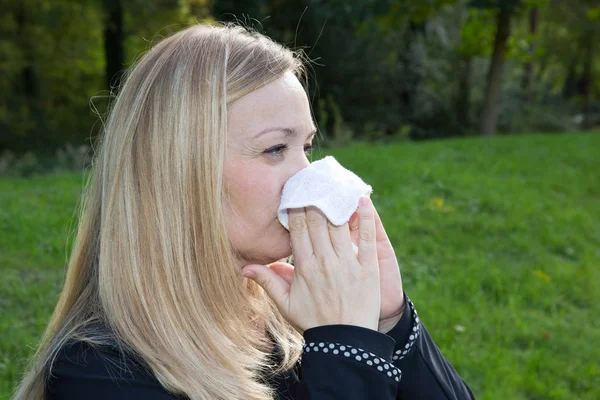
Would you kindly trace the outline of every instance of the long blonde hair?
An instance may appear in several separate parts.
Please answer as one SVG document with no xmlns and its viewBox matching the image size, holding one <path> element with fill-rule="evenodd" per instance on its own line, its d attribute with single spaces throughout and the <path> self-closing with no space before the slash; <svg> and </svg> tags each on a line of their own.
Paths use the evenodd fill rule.
<svg viewBox="0 0 600 400">
<path fill-rule="evenodd" d="M 172 393 L 195 399 L 273 399 L 274 391 L 259 378 L 266 372 L 275 373 L 292 367 L 300 357 L 302 338 L 282 317 L 262 289 L 250 281 L 244 288 L 241 272 L 227 233 L 223 206 L 227 200 L 223 190 L 223 168 L 225 157 L 228 104 L 290 71 L 300 78 L 306 77 L 301 53 L 291 51 L 263 36 L 239 26 L 218 24 L 202 24 L 187 28 L 161 41 L 147 52 L 128 72 L 108 116 L 82 200 L 78 230 L 69 263 L 64 288 L 35 356 L 15 395 L 18 400 L 43 400 L 45 382 L 57 353 L 67 340 L 76 339 L 100 346 L 106 339 L 93 329 L 96 322 L 108 327 L 120 346 L 137 354 L 146 362 L 162 385 Z M 284 355 L 281 365 L 271 365 L 268 350 L 273 344 L 265 332 L 270 334 Z"/>
</svg>

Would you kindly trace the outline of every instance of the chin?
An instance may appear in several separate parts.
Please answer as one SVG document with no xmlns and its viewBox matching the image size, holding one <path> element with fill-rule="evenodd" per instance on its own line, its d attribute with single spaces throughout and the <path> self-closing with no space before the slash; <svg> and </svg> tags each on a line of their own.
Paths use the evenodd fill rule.
<svg viewBox="0 0 600 400">
<path fill-rule="evenodd" d="M 265 254 L 265 258 L 269 260 L 270 261 L 265 262 L 265 264 L 271 263 L 282 260 L 285 261 L 284 259 L 292 255 L 292 250 L 290 247 L 289 240 L 286 245 L 282 247 L 278 246 L 277 248 L 270 249 L 272 250 L 269 254 Z"/>
<path fill-rule="evenodd" d="M 260 264 L 264 265 L 279 261 L 285 261 L 286 258 L 292 255 L 292 250 L 290 246 L 290 242 L 289 233 L 268 244 L 260 246 L 246 252 L 243 258 L 246 260 L 244 265 L 253 264 Z"/>
<path fill-rule="evenodd" d="M 286 229 L 286 234 L 280 238 L 267 249 L 269 251 L 264 254 L 265 258 L 270 259 L 265 263 L 270 263 L 282 260 L 292 255 L 292 251 L 290 243 L 290 238 L 289 234 Z"/>
</svg>

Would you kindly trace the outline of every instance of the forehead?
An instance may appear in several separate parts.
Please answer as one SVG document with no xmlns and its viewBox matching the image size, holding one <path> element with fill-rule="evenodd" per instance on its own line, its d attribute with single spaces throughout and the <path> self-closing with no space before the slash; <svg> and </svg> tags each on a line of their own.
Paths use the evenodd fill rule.
<svg viewBox="0 0 600 400">
<path fill-rule="evenodd" d="M 275 127 L 285 128 L 301 132 L 309 132 L 314 128 L 308 99 L 303 87 L 293 73 L 289 72 L 283 76 L 256 90 L 242 97 L 230 105 L 228 111 L 228 134 L 231 139 L 246 140 L 253 140 L 255 135 L 265 130 Z"/>
</svg>

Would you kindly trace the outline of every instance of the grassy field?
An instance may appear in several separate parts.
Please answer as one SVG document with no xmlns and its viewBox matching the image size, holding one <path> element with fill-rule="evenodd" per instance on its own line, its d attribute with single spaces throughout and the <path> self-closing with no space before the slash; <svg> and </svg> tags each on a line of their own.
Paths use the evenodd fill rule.
<svg viewBox="0 0 600 400">
<path fill-rule="evenodd" d="M 477 399 L 600 399 L 600 134 L 578 134 L 574 135 L 501 137 L 489 140 L 473 139 L 377 146 L 357 144 L 330 152 L 344 165 L 356 172 L 374 187 L 373 199 L 400 258 L 405 288 L 438 345 L 472 388 Z M 82 183 L 81 175 L 64 175 L 0 181 L 0 399 L 9 397 L 55 303 L 64 272 L 67 241 L 71 242 L 75 209 Z"/>
</svg>

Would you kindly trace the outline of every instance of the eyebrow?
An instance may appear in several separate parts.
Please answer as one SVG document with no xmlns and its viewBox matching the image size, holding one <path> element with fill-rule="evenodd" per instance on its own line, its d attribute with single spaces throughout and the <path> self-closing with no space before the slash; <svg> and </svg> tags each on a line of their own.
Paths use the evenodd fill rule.
<svg viewBox="0 0 600 400">
<path fill-rule="evenodd" d="M 297 136 L 298 134 L 296 130 L 290 128 L 278 127 L 270 127 L 260 132 L 253 137 L 253 139 L 255 139 L 264 134 L 270 132 L 275 132 L 279 131 L 284 133 L 285 137 Z M 309 138 L 317 133 L 317 131 L 316 127 L 313 127 L 313 128 L 309 133 L 306 138 L 306 139 L 310 139 Z"/>
</svg>

